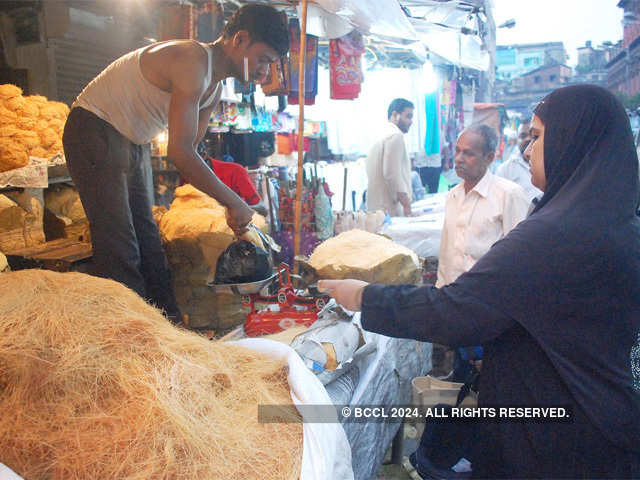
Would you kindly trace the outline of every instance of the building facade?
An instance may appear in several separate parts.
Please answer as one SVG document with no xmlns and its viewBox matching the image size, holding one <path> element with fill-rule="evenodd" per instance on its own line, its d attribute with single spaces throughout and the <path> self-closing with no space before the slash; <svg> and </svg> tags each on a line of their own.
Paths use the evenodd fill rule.
<svg viewBox="0 0 640 480">
<path fill-rule="evenodd" d="M 572 69 L 567 65 L 554 62 L 540 67 L 514 79 L 510 82 L 502 81 L 497 88 L 497 98 L 499 102 L 503 103 L 508 110 L 515 111 L 525 116 L 529 116 L 533 107 L 543 98 L 552 91 L 570 83 L 572 78 Z"/>
<path fill-rule="evenodd" d="M 578 48 L 578 62 L 576 66 L 572 83 L 587 83 L 599 85 L 606 88 L 608 87 L 608 74 L 607 65 L 613 57 L 621 48 L 621 41 L 616 46 L 610 42 L 605 42 L 601 45 L 593 48 L 592 41 L 587 41 L 584 46 Z"/>
<path fill-rule="evenodd" d="M 567 84 L 570 80 L 572 71 L 565 63 L 568 57 L 563 42 L 545 42 L 547 43 L 520 44 L 497 47 L 496 101 L 503 103 L 508 110 L 516 111 L 526 116 L 530 115 L 531 108 L 547 94 L 554 89 Z"/>
<path fill-rule="evenodd" d="M 502 46 L 497 46 L 496 53 L 496 78 L 500 80 L 508 81 L 551 63 L 564 64 L 568 58 L 566 51 L 562 42 L 547 42 L 545 43 L 521 44 Z"/>
<path fill-rule="evenodd" d="M 609 89 L 613 91 L 627 96 L 632 97 L 640 93 L 640 0 L 620 0 L 616 6 L 624 10 L 623 23 L 624 27 L 622 44 L 617 50 L 613 52 L 612 58 L 606 66 L 608 74 L 607 84 Z"/>
</svg>

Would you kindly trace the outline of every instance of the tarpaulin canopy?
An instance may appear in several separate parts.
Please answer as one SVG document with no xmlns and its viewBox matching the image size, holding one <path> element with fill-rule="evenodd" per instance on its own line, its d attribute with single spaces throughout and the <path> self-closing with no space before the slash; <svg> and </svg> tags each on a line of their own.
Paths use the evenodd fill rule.
<svg viewBox="0 0 640 480">
<path fill-rule="evenodd" d="M 363 34 L 375 36 L 385 39 L 405 43 L 415 42 L 419 40 L 414 28 L 402 9 L 397 0 L 315 0 L 314 3 L 327 12 L 337 15 L 359 30 Z"/>
<path fill-rule="evenodd" d="M 486 14 L 478 9 L 483 5 L 490 10 L 492 6 L 491 0 L 454 0 L 442 2 L 430 0 L 410 1 L 403 2 L 408 7 L 412 16 L 411 22 L 421 42 L 431 51 L 447 61 L 459 66 L 485 71 L 489 69 L 490 61 L 489 51 L 483 47 L 482 32 L 482 25 L 477 16 Z"/>
<path fill-rule="evenodd" d="M 351 30 L 356 29 L 383 48 L 390 43 L 403 46 L 414 53 L 418 62 L 424 63 L 427 58 L 427 49 L 445 61 L 463 67 L 485 71 L 489 69 L 490 59 L 489 52 L 483 46 L 482 22 L 477 19 L 492 10 L 493 0 L 309 0 L 307 16 L 307 33 L 326 39 L 340 38 Z M 282 0 L 278 5 L 298 6 L 298 16 L 300 17 L 300 3 L 290 0 Z M 253 0 L 232 0 L 234 5 L 252 3 Z"/>
</svg>

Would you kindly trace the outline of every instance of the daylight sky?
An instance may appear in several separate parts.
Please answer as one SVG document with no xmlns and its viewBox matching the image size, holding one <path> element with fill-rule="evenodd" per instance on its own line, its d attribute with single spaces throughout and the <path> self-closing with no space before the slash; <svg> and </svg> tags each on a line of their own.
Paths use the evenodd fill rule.
<svg viewBox="0 0 640 480">
<path fill-rule="evenodd" d="M 591 40 L 593 45 L 597 46 L 607 40 L 615 43 L 622 38 L 622 21 L 623 9 L 616 7 L 618 0 L 493 0 L 496 26 L 511 18 L 516 19 L 516 26 L 510 29 L 502 28 L 497 29 L 497 45 L 505 45 L 519 43 L 532 43 L 556 41 L 562 41 L 569 56 L 568 64 L 573 67 L 577 62 L 577 48 L 584 45 L 586 40 Z"/>
</svg>

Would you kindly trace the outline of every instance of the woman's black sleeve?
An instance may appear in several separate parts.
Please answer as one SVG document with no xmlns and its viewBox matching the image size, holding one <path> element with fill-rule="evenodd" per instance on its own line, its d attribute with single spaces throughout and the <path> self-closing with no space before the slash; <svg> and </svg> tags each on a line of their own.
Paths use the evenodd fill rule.
<svg viewBox="0 0 640 480">
<path fill-rule="evenodd" d="M 387 336 L 439 343 L 456 347 L 463 346 L 479 345 L 493 339 L 517 323 L 512 318 L 461 290 L 458 284 L 454 283 L 439 289 L 431 286 L 400 285 L 396 286 L 370 284 L 363 291 L 361 325 L 367 330 Z"/>
</svg>

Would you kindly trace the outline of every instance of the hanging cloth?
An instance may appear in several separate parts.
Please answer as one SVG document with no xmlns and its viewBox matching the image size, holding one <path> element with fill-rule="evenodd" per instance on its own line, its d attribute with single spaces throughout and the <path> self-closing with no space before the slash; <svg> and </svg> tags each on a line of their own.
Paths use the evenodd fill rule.
<svg viewBox="0 0 640 480">
<path fill-rule="evenodd" d="M 261 85 L 263 92 L 266 96 L 277 96 L 286 95 L 289 91 L 287 82 L 289 73 L 288 69 L 290 65 L 281 58 L 270 65 L 269 74 L 267 82 Z"/>
<path fill-rule="evenodd" d="M 437 99 L 439 92 L 438 90 L 425 95 L 426 130 L 425 145 L 425 152 L 427 155 L 440 154 L 440 131 L 438 117 L 438 104 Z"/>
<path fill-rule="evenodd" d="M 363 82 L 363 75 L 361 58 L 365 51 L 362 35 L 355 30 L 350 33 L 338 39 L 330 40 L 330 78 L 331 89 L 330 98 L 335 99 L 353 99 L 357 98 L 361 90 L 361 85 Z"/>
<path fill-rule="evenodd" d="M 289 71 L 289 91 L 288 104 L 298 105 L 299 95 L 298 89 L 299 83 L 300 28 L 297 19 L 291 19 L 289 23 L 290 48 Z M 318 37 L 306 34 L 305 82 L 305 105 L 314 105 L 318 87 Z"/>
</svg>

